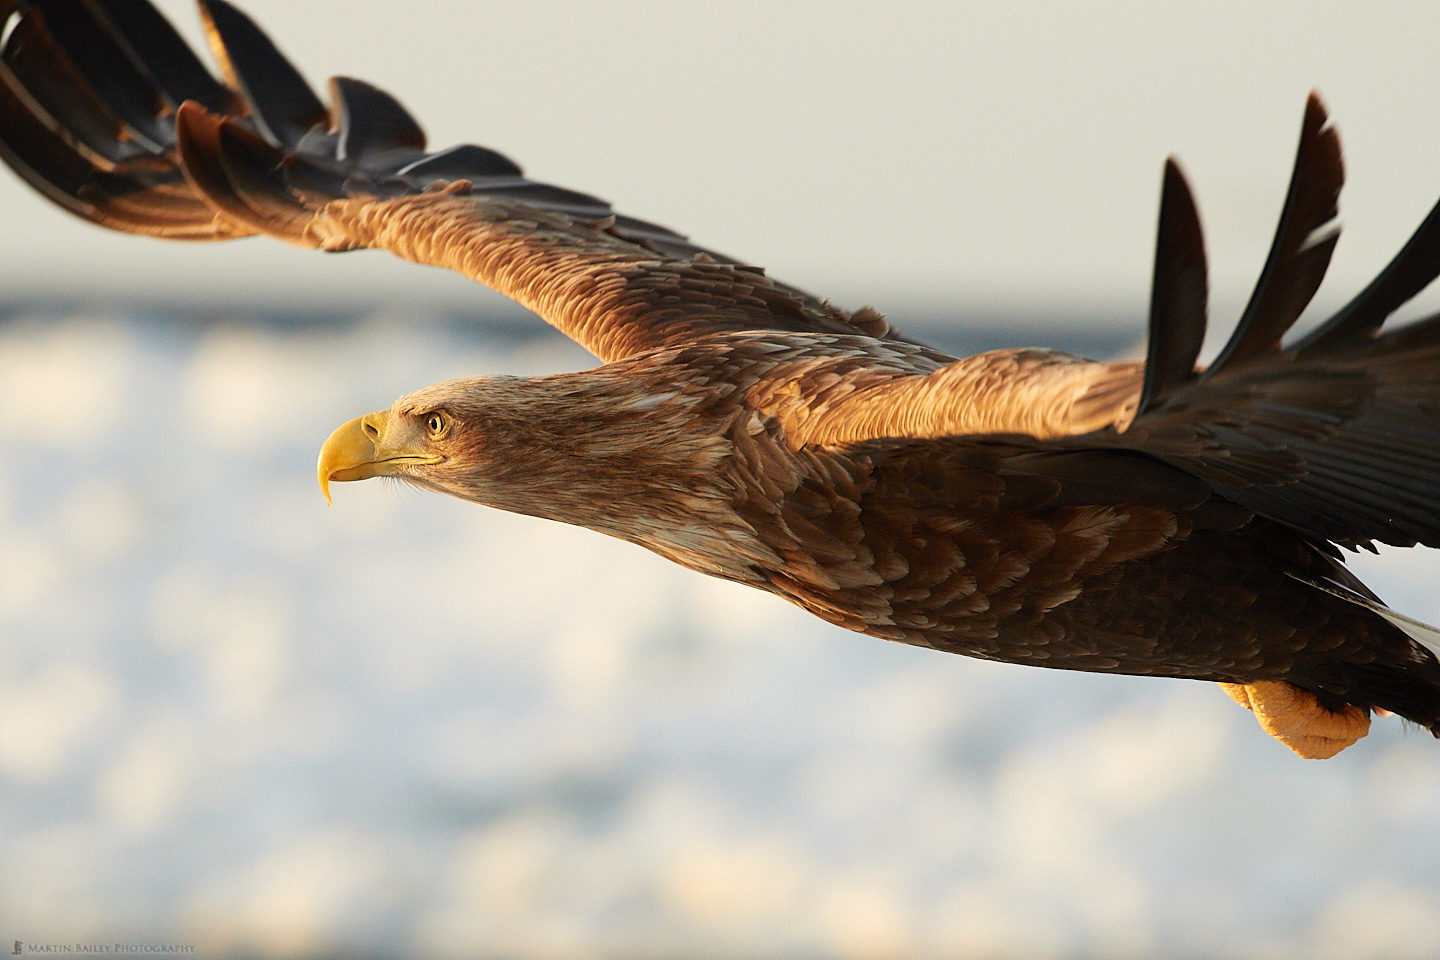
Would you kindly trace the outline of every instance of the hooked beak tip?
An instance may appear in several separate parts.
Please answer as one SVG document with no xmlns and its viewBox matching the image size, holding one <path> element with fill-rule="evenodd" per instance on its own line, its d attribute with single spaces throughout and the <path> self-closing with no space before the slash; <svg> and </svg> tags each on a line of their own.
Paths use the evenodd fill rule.
<svg viewBox="0 0 1440 960">
<path fill-rule="evenodd" d="M 338 428 L 327 438 L 321 449 L 317 462 L 317 478 L 322 494 L 329 505 L 334 506 L 330 486 L 332 481 L 341 480 L 361 479 L 374 474 L 363 470 L 375 460 L 376 452 L 372 440 L 365 427 L 366 417 L 352 419 Z"/>
</svg>

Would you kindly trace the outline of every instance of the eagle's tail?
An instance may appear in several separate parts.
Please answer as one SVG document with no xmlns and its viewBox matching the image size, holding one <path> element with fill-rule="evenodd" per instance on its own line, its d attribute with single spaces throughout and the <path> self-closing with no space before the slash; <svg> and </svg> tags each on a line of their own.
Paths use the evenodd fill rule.
<svg viewBox="0 0 1440 960">
<path fill-rule="evenodd" d="M 1373 613 L 1403 633 L 1411 642 L 1409 663 L 1378 662 L 1359 667 L 1366 675 L 1364 684 L 1378 691 L 1372 706 L 1386 709 L 1421 725 L 1440 739 L 1440 629 L 1397 612 L 1373 597 L 1337 580 L 1297 578 L 1316 589 Z"/>
</svg>

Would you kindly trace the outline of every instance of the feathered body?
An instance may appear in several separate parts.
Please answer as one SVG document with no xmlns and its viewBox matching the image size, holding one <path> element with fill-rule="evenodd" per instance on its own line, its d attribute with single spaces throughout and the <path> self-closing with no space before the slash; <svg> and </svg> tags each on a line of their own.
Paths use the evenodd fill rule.
<svg viewBox="0 0 1440 960">
<path fill-rule="evenodd" d="M 1306 739 L 1312 716 L 1272 722 L 1275 704 L 1298 697 L 1323 724 L 1385 708 L 1440 733 L 1440 664 L 1420 628 L 1387 611 L 1343 566 L 1337 546 L 1440 544 L 1440 319 L 1382 331 L 1385 320 L 1440 272 L 1440 207 L 1371 285 L 1301 340 L 1281 343 L 1322 280 L 1336 237 L 1336 199 L 1343 179 L 1338 138 L 1312 95 L 1279 228 L 1253 296 L 1215 364 L 1197 368 L 1208 299 L 1204 246 L 1191 192 L 1173 161 L 1165 169 L 1145 363 L 1102 363 L 1039 348 L 998 351 L 962 359 L 904 340 L 871 308 L 848 313 L 665 228 L 616 213 L 601 199 L 528 179 L 509 158 L 475 145 L 428 153 L 420 127 L 391 95 L 358 80 L 334 78 L 328 109 L 253 22 L 221 0 L 200 4 L 226 82 L 215 79 L 144 0 L 0 2 L 8 29 L 0 55 L 0 154 L 30 184 L 75 214 L 116 229 L 174 239 L 227 239 L 261 233 L 330 252 L 370 248 L 461 272 L 516 299 L 601 359 L 596 369 L 541 378 L 478 378 L 430 386 L 338 429 L 321 453 L 320 483 L 386 475 L 495 507 L 582 525 L 638 544 L 694 569 L 771 591 L 844 628 L 973 656 L 1048 667 L 1219 680 L 1299 753 L 1327 755 L 1364 732 L 1340 732 L 1319 748 Z"/>
<path fill-rule="evenodd" d="M 644 353 L 583 372 L 535 378 L 480 378 L 438 384 L 400 399 L 395 410 L 420 414 L 442 407 L 456 416 L 448 460 L 405 480 L 501 509 L 577 524 L 636 543 L 693 569 L 767 590 L 849 630 L 972 656 L 1049 667 L 1238 682 L 1282 678 L 1316 692 L 1326 704 L 1379 706 L 1436 727 L 1440 665 L 1422 645 L 1375 613 L 1312 585 L 1333 580 L 1363 591 L 1334 556 L 1293 531 L 1228 501 L 1188 474 L 1125 450 L 1124 434 L 1111 427 L 1088 443 L 1114 447 L 1059 455 L 1036 440 L 1119 379 L 1133 388 L 1105 409 L 1123 424 L 1139 396 L 1137 368 L 1040 351 L 1000 351 L 942 365 L 909 345 L 823 334 L 750 332 L 719 335 Z M 1017 416 L 1034 418 L 1033 433 L 996 433 L 978 425 L 997 415 L 989 397 L 1028 376 L 1028 401 Z M 933 393 L 929 421 L 899 428 L 878 422 L 914 407 L 894 400 Z"/>
</svg>

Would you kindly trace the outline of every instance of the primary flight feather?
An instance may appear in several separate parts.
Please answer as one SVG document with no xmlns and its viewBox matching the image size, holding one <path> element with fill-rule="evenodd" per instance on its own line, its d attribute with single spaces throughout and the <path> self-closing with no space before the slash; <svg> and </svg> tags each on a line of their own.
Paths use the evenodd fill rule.
<svg viewBox="0 0 1440 960">
<path fill-rule="evenodd" d="M 1386 331 L 1385 319 L 1440 273 L 1440 207 L 1366 290 L 1303 339 L 1282 341 L 1319 286 L 1338 235 L 1336 202 L 1343 178 L 1338 137 L 1312 95 L 1280 224 L 1254 293 L 1216 362 L 1196 367 L 1206 323 L 1207 267 L 1196 207 L 1178 165 L 1165 166 L 1145 363 L 1104 363 L 1044 349 L 1001 350 L 961 359 L 903 339 L 872 309 L 848 313 L 660 226 L 617 213 L 599 198 L 530 180 L 506 156 L 475 145 L 428 153 L 422 129 L 391 95 L 357 79 L 332 79 L 328 108 L 249 18 L 221 0 L 199 4 L 223 81 L 214 77 L 146 0 L 0 0 L 0 154 L 29 184 L 73 213 L 115 229 L 173 239 L 227 239 L 263 233 L 328 251 L 374 248 L 458 271 L 515 299 L 598 356 L 600 367 L 538 378 L 480 377 L 428 386 L 336 429 L 319 455 L 320 486 L 382 475 L 503 509 L 575 523 L 636 543 L 688 567 L 770 591 L 850 630 L 973 656 L 1042 666 L 1216 681 L 1301 756 L 1330 756 L 1365 734 L 1372 710 L 1394 712 L 1440 735 L 1440 669 L 1433 630 L 1390 611 L 1344 567 L 1338 547 L 1440 545 L 1440 317 Z"/>
</svg>

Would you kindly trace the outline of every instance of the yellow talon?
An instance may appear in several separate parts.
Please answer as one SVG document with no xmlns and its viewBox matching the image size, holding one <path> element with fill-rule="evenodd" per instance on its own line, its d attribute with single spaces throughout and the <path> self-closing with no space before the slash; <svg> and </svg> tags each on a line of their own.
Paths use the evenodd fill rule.
<svg viewBox="0 0 1440 960">
<path fill-rule="evenodd" d="M 1329 710 L 1310 692 L 1284 681 L 1256 681 L 1248 684 L 1224 683 L 1219 684 L 1231 698 L 1254 713 L 1262 729 L 1304 759 L 1328 759 L 1368 734 L 1371 720 L 1368 712 L 1351 704 L 1338 711 Z"/>
</svg>

